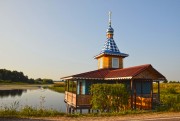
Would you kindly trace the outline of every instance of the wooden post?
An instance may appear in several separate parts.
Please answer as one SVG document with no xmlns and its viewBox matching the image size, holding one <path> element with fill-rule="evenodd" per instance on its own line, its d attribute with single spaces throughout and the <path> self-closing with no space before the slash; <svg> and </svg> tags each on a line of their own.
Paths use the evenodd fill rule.
<svg viewBox="0 0 180 121">
<path fill-rule="evenodd" d="M 158 80 L 158 101 L 160 104 L 160 84 Z"/>
<path fill-rule="evenodd" d="M 67 91 L 67 80 L 65 80 L 65 91 Z"/>
<path fill-rule="evenodd" d="M 135 96 L 134 103 L 135 103 L 134 107 L 136 110 L 136 82 L 134 82 L 134 98 Z"/>
<path fill-rule="evenodd" d="M 69 114 L 71 114 L 71 107 L 69 107 Z"/>
<path fill-rule="evenodd" d="M 143 92 L 142 81 L 141 79 L 141 111 L 142 109 L 142 99 L 143 93 L 142 95 Z"/>
<path fill-rule="evenodd" d="M 78 96 L 78 81 L 76 81 L 76 102 L 75 106 L 77 110 L 77 106 L 78 102 L 77 104 L 78 98 L 77 100 Z M 76 110 L 76 112 L 77 112 L 77 111 Z"/>
<path fill-rule="evenodd" d="M 88 113 L 92 112 L 90 111 L 92 110 L 88 109 Z"/>
<path fill-rule="evenodd" d="M 66 113 L 70 113 L 68 112 L 69 110 L 69 106 L 70 105 L 66 104 Z"/>
<path fill-rule="evenodd" d="M 132 78 L 130 84 L 131 82 L 131 109 L 133 109 L 133 80 Z"/>
<path fill-rule="evenodd" d="M 69 80 L 67 80 L 67 90 L 69 93 Z"/>
<path fill-rule="evenodd" d="M 153 80 L 151 80 L 151 109 L 153 109 Z"/>
<path fill-rule="evenodd" d="M 73 94 L 74 86 L 74 80 L 72 80 L 71 83 L 71 91 Z"/>
<path fill-rule="evenodd" d="M 82 114 L 82 109 L 80 109 L 80 114 Z"/>
<path fill-rule="evenodd" d="M 72 108 L 72 114 L 74 114 L 75 110 L 76 109 Z"/>
</svg>

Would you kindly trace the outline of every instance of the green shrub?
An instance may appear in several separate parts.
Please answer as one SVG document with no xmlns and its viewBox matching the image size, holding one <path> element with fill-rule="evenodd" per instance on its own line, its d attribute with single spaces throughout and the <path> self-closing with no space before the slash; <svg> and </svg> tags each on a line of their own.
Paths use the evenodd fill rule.
<svg viewBox="0 0 180 121">
<path fill-rule="evenodd" d="M 175 94 L 177 94 L 177 92 L 175 88 L 171 87 L 166 89 L 166 93 Z"/>
<path fill-rule="evenodd" d="M 158 107 L 157 108 L 158 111 L 180 111 L 180 94 L 161 94 L 161 105 Z"/>
<path fill-rule="evenodd" d="M 90 91 L 92 96 L 91 102 L 92 106 L 92 109 L 95 109 L 100 110 L 101 114 L 103 112 L 119 112 L 120 110 L 124 110 L 125 108 L 128 104 L 129 92 L 127 90 L 125 85 L 123 84 L 95 84 L 90 87 Z"/>
</svg>

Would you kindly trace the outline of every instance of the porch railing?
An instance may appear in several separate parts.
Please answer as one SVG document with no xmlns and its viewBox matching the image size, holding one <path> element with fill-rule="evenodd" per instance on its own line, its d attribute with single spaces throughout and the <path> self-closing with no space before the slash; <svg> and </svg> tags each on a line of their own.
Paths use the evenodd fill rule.
<svg viewBox="0 0 180 121">
<path fill-rule="evenodd" d="M 72 106 L 77 108 L 78 107 L 82 107 L 91 106 L 90 102 L 92 97 L 91 95 L 78 95 L 74 93 L 65 91 L 65 100 L 67 103 L 68 104 Z M 145 94 L 141 95 L 136 95 L 136 107 L 140 107 L 144 109 L 151 109 L 152 104 L 151 101 L 151 95 L 149 94 Z M 153 93 L 153 102 L 157 102 L 159 101 L 158 96 L 158 94 L 157 93 Z M 130 102 L 129 103 L 130 105 Z"/>
<path fill-rule="evenodd" d="M 78 95 L 74 93 L 65 91 L 65 101 L 70 105 L 74 107 L 85 106 L 90 106 L 91 95 Z"/>
<path fill-rule="evenodd" d="M 152 105 L 153 107 L 152 103 L 152 99 L 150 94 L 145 94 L 141 95 L 136 95 L 136 108 L 147 109 L 152 109 Z M 153 93 L 153 102 L 159 102 L 158 94 L 157 93 Z"/>
</svg>

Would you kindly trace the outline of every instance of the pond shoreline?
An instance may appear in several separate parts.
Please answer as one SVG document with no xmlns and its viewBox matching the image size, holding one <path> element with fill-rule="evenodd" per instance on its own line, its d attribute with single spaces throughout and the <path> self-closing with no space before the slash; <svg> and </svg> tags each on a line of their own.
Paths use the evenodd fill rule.
<svg viewBox="0 0 180 121">
<path fill-rule="evenodd" d="M 22 89 L 30 89 L 31 90 L 40 88 L 45 87 L 51 86 L 53 84 L 11 84 L 13 85 L 9 84 L 0 84 L 0 90 L 9 90 Z"/>
<path fill-rule="evenodd" d="M 0 113 L 4 112 L 4 109 L 6 109 L 9 111 L 19 111 L 23 109 L 28 107 L 28 109 L 42 109 L 42 108 L 46 110 L 51 109 L 59 111 L 65 112 L 66 107 L 65 109 L 64 97 L 64 93 L 59 93 L 51 90 L 45 87 L 49 86 L 51 85 L 0 85 Z M 1 117 L 1 113 L 0 115 Z"/>
</svg>

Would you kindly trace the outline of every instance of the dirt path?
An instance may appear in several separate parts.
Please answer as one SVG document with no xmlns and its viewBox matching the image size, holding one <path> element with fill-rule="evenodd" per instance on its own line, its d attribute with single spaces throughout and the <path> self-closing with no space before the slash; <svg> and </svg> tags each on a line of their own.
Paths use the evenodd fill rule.
<svg viewBox="0 0 180 121">
<path fill-rule="evenodd" d="M 0 121 L 180 121 L 180 112 L 176 112 L 178 113 L 161 113 L 145 114 L 130 115 L 120 116 L 103 117 L 76 117 L 78 118 L 74 117 L 55 117 L 39 118 L 30 118 L 16 119 L 0 118 Z"/>
</svg>

